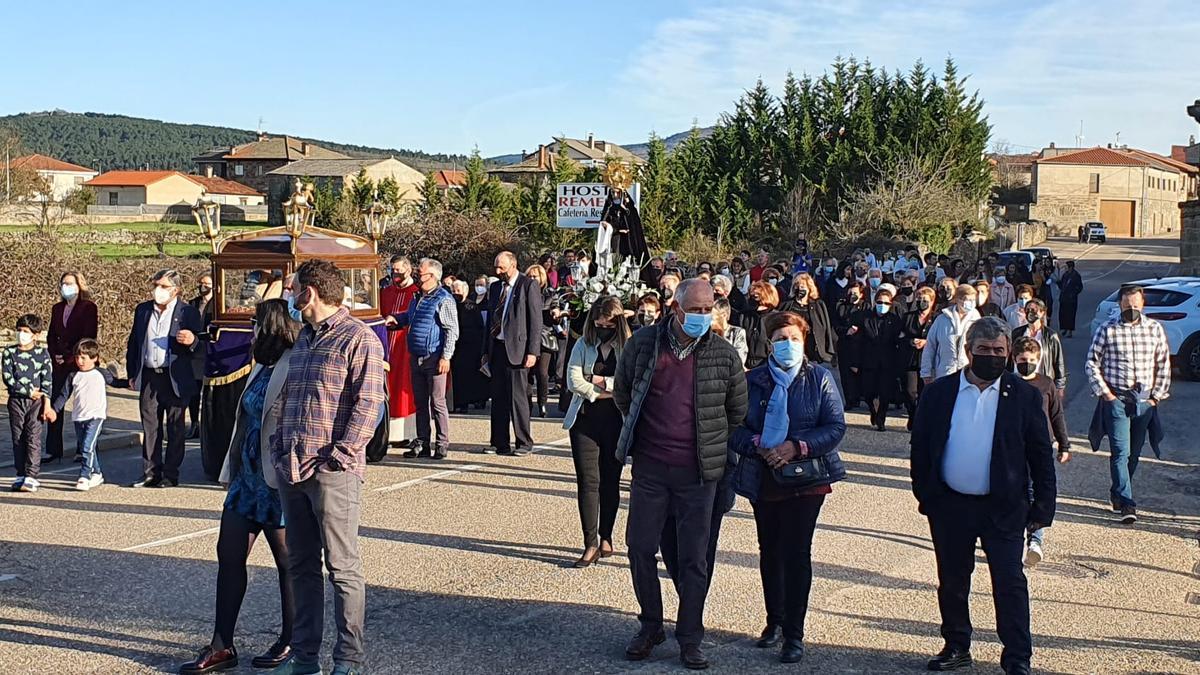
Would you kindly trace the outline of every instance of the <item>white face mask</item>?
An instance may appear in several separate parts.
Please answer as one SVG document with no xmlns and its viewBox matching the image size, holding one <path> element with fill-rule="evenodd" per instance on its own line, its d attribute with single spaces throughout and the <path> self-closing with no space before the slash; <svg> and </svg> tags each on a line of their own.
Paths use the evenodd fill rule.
<svg viewBox="0 0 1200 675">
<path fill-rule="evenodd" d="M 78 287 L 73 284 L 63 284 L 60 289 L 61 297 L 65 300 L 70 300 L 78 295 Z"/>
<path fill-rule="evenodd" d="M 17 340 L 20 346 L 27 346 L 32 343 L 34 338 L 32 334 L 24 331 L 17 332 Z"/>
<path fill-rule="evenodd" d="M 171 289 L 156 286 L 153 292 L 154 301 L 160 306 L 164 306 L 170 302 L 172 298 L 172 293 Z"/>
<path fill-rule="evenodd" d="M 474 287 L 476 295 L 481 295 L 485 293 L 488 287 L 478 285 Z"/>
<path fill-rule="evenodd" d="M 964 311 L 969 312 L 976 309 L 976 300 L 963 300 L 962 306 Z"/>
</svg>

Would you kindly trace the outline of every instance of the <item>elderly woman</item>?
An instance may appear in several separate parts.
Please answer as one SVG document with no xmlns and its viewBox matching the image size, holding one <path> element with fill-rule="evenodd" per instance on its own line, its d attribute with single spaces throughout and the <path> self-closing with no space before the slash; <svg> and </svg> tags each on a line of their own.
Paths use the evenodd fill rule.
<svg viewBox="0 0 1200 675">
<path fill-rule="evenodd" d="M 746 331 L 738 326 L 730 325 L 730 320 L 732 309 L 729 300 L 723 297 L 718 297 L 715 302 L 713 311 L 712 328 L 713 333 L 720 336 L 734 346 L 744 366 L 748 353 Z"/>
<path fill-rule="evenodd" d="M 247 560 L 254 543 L 260 535 L 267 541 L 278 571 L 282 613 L 279 638 L 267 651 L 251 660 L 255 668 L 272 668 L 280 666 L 290 658 L 294 605 L 284 527 L 284 518 L 274 471 L 269 462 L 268 445 L 277 423 L 275 403 L 280 396 L 287 376 L 292 347 L 302 326 L 289 318 L 288 303 L 278 298 L 261 302 L 256 309 L 252 350 L 255 364 L 236 411 L 232 440 L 219 481 L 229 488 L 221 517 L 217 549 L 218 566 L 215 629 L 210 643 L 202 649 L 196 660 L 181 666 L 180 672 L 186 674 L 204 673 L 236 667 L 239 659 L 233 641 L 235 626 L 248 583 Z"/>
<path fill-rule="evenodd" d="M 884 284 L 875 291 L 873 306 L 859 311 L 852 317 L 850 332 L 856 339 L 852 368 L 857 369 L 862 389 L 870 414 L 870 421 L 877 431 L 886 431 L 886 418 L 899 373 L 897 366 L 898 351 L 904 330 L 904 319 L 901 313 L 892 310 L 892 303 L 896 293 L 895 287 L 890 284 Z"/>
<path fill-rule="evenodd" d="M 760 280 L 752 283 L 747 298 L 745 310 L 741 317 L 741 326 L 746 332 L 748 355 L 746 359 L 746 368 L 753 369 L 764 363 L 770 354 L 770 344 L 764 323 L 767 316 L 779 306 L 780 298 L 775 286 L 769 282 Z M 778 274 L 774 269 L 767 270 Z"/>
<path fill-rule="evenodd" d="M 799 273 L 794 278 L 791 285 L 791 297 L 780 306 L 780 311 L 788 311 L 800 315 L 808 324 L 810 329 L 806 346 L 806 358 L 815 363 L 825 364 L 833 362 L 836 346 L 836 338 L 825 303 L 821 302 L 817 284 L 809 273 Z"/>
<path fill-rule="evenodd" d="M 622 424 L 622 417 L 612 398 L 616 370 L 623 348 L 632 335 L 620 300 L 612 295 L 598 300 L 588 313 L 581 337 L 572 348 L 567 369 L 567 378 L 573 396 L 563 424 L 569 433 L 577 480 L 578 504 L 584 540 L 584 551 L 574 566 L 580 568 L 588 567 L 601 557 L 613 555 L 612 534 L 620 501 L 620 479 L 623 463 L 615 457 Z"/>
<path fill-rule="evenodd" d="M 957 372 L 966 366 L 968 362 L 964 346 L 967 329 L 981 317 L 976 310 L 977 292 L 973 286 L 962 284 L 957 287 L 953 297 L 953 304 L 939 311 L 930 327 L 921 358 L 921 376 L 925 385 L 931 384 L 934 380 Z"/>
<path fill-rule="evenodd" d="M 780 661 L 794 664 L 803 658 L 804 625 L 812 579 L 811 545 L 818 516 L 831 484 L 846 476 L 837 448 L 846 430 L 840 396 L 830 371 L 809 364 L 803 355 L 809 327 L 797 314 L 782 312 L 768 317 L 766 326 L 771 345 L 771 356 L 765 363 L 747 374 L 749 408 L 745 421 L 730 437 L 730 447 L 742 457 L 734 470 L 733 485 L 736 492 L 752 502 L 757 529 L 767 624 L 757 644 L 764 649 L 779 644 L 781 632 L 784 641 Z M 813 479 L 797 479 L 796 466 L 817 472 Z"/>
</svg>

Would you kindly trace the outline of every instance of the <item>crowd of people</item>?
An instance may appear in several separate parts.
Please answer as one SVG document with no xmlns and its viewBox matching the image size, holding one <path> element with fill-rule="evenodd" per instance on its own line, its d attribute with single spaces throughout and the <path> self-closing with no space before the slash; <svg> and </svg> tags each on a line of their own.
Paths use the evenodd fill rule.
<svg viewBox="0 0 1200 675">
<path fill-rule="evenodd" d="M 180 672 L 204 674 L 238 664 L 233 632 L 247 584 L 246 558 L 259 534 L 267 540 L 279 571 L 281 620 L 278 641 L 252 662 L 280 673 L 320 673 L 324 562 L 333 587 L 336 621 L 335 674 L 361 673 L 366 592 L 357 535 L 368 444 L 383 422 L 404 436 L 405 458 L 446 459 L 451 451 L 451 413 L 489 408 L 490 438 L 483 452 L 518 457 L 533 451 L 531 418 L 549 417 L 555 390 L 575 465 L 583 551 L 573 565 L 582 568 L 614 554 L 623 466 L 632 464 L 625 540 L 641 627 L 624 652 L 629 660 L 644 660 L 666 639 L 657 558 L 661 554 L 679 598 L 674 634 L 684 667 L 705 669 L 703 610 L 715 574 L 721 521 L 740 495 L 751 503 L 758 534 L 765 625 L 756 645 L 778 649 L 783 663 L 800 662 L 812 576 L 811 546 L 823 503 L 847 472 L 838 452 L 847 429 L 845 412 L 864 405 L 873 429 L 884 433 L 895 409 L 908 418 L 913 492 L 930 526 L 937 561 L 944 650 L 928 663 L 933 671 L 970 666 L 969 586 L 977 540 L 989 558 L 1005 672 L 1027 674 L 1032 653 L 1025 568 L 1041 561 L 1057 498 L 1054 462 L 1071 459 L 1063 398 L 1067 377 L 1061 338 L 1073 334 L 1082 280 L 1072 261 L 1040 260 L 1033 270 L 988 255 L 973 264 L 914 249 L 813 256 L 801 240 L 789 259 L 773 263 L 768 251 L 688 265 L 669 252 L 638 270 L 640 293 L 605 292 L 588 304 L 581 293 L 594 269 L 585 250 L 543 256 L 522 271 L 515 254 L 502 250 L 487 275 L 455 279 L 433 258 L 392 257 L 380 297 L 389 347 L 346 306 L 342 271 L 328 261 L 310 260 L 281 281 L 280 298 L 260 301 L 254 311 L 253 365 L 240 399 L 220 482 L 228 487 L 219 534 L 216 618 L 212 641 Z M 106 415 L 105 385 L 127 386 L 138 393 L 144 433 L 143 474 L 134 487 L 176 487 L 188 434 L 184 416 L 199 388 L 213 278 L 200 277 L 195 301 L 183 302 L 180 274 L 166 269 L 150 280 L 150 299 L 138 305 L 126 347 L 126 380 L 116 381 L 99 364 L 95 309 L 82 274 L 65 272 L 43 348 L 41 319 L 30 313 L 17 322 L 17 343 L 0 353 L 17 469 L 14 491 L 35 492 L 40 462 L 56 460 L 55 430 L 70 400 L 81 464 L 78 490 L 104 483 L 94 445 Z M 1169 352 L 1161 325 L 1142 314 L 1144 292 L 1130 286 L 1120 291 L 1120 311 L 1092 337 L 1086 370 L 1097 404 L 1090 442 L 1109 436 L 1113 508 L 1125 524 L 1137 521 L 1132 482 L 1144 441 L 1154 439 L 1158 407 L 1170 386 Z M 51 429 L 43 458 L 42 424 Z M 1057 306 L 1059 333 L 1050 326 Z"/>
</svg>

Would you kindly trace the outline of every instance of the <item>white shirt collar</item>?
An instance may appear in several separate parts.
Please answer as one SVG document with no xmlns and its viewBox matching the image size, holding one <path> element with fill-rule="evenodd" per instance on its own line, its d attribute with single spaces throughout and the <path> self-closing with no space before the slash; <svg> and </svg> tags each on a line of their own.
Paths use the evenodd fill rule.
<svg viewBox="0 0 1200 675">
<path fill-rule="evenodd" d="M 959 391 L 969 388 L 975 388 L 978 390 L 978 386 L 970 382 L 966 376 L 966 367 L 960 371 L 960 384 Z M 983 390 L 980 390 L 982 394 L 984 391 L 991 390 L 998 392 L 1002 376 L 997 378 L 987 387 Z"/>
</svg>

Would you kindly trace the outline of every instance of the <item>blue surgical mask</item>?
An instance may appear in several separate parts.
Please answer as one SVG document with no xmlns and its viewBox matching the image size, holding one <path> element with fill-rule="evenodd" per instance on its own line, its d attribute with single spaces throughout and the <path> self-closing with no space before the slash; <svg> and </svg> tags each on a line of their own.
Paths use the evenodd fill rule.
<svg viewBox="0 0 1200 675">
<path fill-rule="evenodd" d="M 995 277 L 995 282 L 998 284 L 1004 284 L 1006 281 L 1006 277 L 1003 275 L 999 275 Z"/>
<path fill-rule="evenodd" d="M 803 363 L 805 356 L 803 343 L 793 341 L 788 339 L 776 341 L 772 343 L 772 355 L 776 363 L 787 370 Z"/>
<path fill-rule="evenodd" d="M 685 313 L 685 317 L 681 325 L 685 334 L 694 339 L 698 339 L 710 331 L 712 322 L 712 317 L 711 313 L 707 314 L 695 313 Z"/>
<path fill-rule="evenodd" d="M 1017 303 L 1019 307 L 1024 308 L 1027 304 L 1029 301 L 1029 299 L 1023 298 L 1018 298 Z"/>
<path fill-rule="evenodd" d="M 304 321 L 300 310 L 296 305 L 296 298 L 294 293 L 287 298 L 288 310 L 290 316 L 292 320 L 301 323 Z"/>
<path fill-rule="evenodd" d="M 877 303 L 875 307 L 878 314 L 882 315 L 887 313 L 890 309 L 890 305 L 885 304 Z"/>
<path fill-rule="evenodd" d="M 882 282 L 882 278 L 873 277 L 869 279 L 869 284 L 871 288 L 876 288 L 880 286 Z"/>
<path fill-rule="evenodd" d="M 836 270 L 834 266 L 825 266 L 824 269 L 825 273 L 828 274 L 832 273 Z"/>
</svg>

